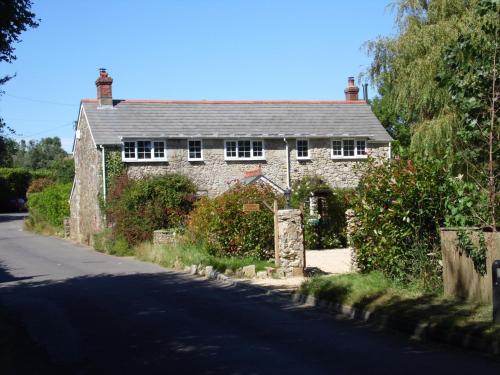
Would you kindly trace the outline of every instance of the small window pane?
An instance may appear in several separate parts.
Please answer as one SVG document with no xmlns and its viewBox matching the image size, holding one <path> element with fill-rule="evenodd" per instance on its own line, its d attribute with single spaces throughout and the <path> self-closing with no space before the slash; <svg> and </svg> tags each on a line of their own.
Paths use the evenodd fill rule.
<svg viewBox="0 0 500 375">
<path fill-rule="evenodd" d="M 129 159 L 127 158 L 135 159 L 135 142 L 124 142 L 124 158 Z"/>
<path fill-rule="evenodd" d="M 237 152 L 236 141 L 227 141 L 226 144 L 226 157 L 231 158 L 233 158 L 237 156 Z"/>
<path fill-rule="evenodd" d="M 138 159 L 151 159 L 151 141 L 138 141 L 137 144 L 137 151 Z"/>
<path fill-rule="evenodd" d="M 342 156 L 342 141 L 338 140 L 334 140 L 333 142 L 332 140 L 332 154 L 335 156 Z"/>
<path fill-rule="evenodd" d="M 302 158 L 306 158 L 309 156 L 308 153 L 308 140 L 298 140 L 297 143 L 297 157 Z"/>
<path fill-rule="evenodd" d="M 354 156 L 354 148 L 355 150 L 354 144 L 354 140 L 344 140 L 343 142 L 343 146 L 344 156 Z"/>
<path fill-rule="evenodd" d="M 261 141 L 253 141 L 253 157 L 262 157 L 263 155 L 263 142 Z"/>
<path fill-rule="evenodd" d="M 250 152 L 251 150 L 250 141 L 244 140 L 246 141 L 238 141 L 238 157 L 241 158 L 250 158 L 251 156 Z"/>
<path fill-rule="evenodd" d="M 364 140 L 359 140 L 356 142 L 357 150 L 356 148 L 357 155 L 366 155 L 366 141 Z"/>
<path fill-rule="evenodd" d="M 199 140 L 191 140 L 188 142 L 189 152 L 189 159 L 202 159 L 202 152 L 201 141 Z"/>
<path fill-rule="evenodd" d="M 157 158 L 164 158 L 165 156 L 165 145 L 163 141 L 155 141 L 154 144 L 154 157 Z"/>
</svg>

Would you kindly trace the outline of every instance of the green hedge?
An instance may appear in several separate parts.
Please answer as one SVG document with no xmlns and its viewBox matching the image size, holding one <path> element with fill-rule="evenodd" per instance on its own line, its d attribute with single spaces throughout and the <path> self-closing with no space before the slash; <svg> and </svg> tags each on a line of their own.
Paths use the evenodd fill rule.
<svg viewBox="0 0 500 375">
<path fill-rule="evenodd" d="M 29 214 L 28 222 L 32 226 L 47 224 L 58 229 L 63 229 L 63 218 L 69 216 L 69 198 L 72 186 L 72 184 L 67 184 L 57 184 L 46 187 L 43 191 L 30 194 L 28 202 Z"/>
<path fill-rule="evenodd" d="M 304 235 L 305 245 L 307 249 L 320 249 L 342 247 L 346 247 L 346 219 L 345 214 L 346 210 L 349 206 L 350 199 L 353 194 L 353 190 L 347 189 L 333 189 L 318 176 L 308 176 L 294 182 L 292 189 L 291 204 L 294 208 L 299 208 L 302 204 L 304 208 Z M 310 199 L 313 194 L 320 197 L 322 205 L 326 206 L 321 211 L 322 214 L 315 217 L 310 216 Z"/>
<path fill-rule="evenodd" d="M 136 180 L 129 179 L 126 175 L 119 177 L 114 180 L 107 198 L 106 209 L 108 221 L 113 222 L 113 231 L 115 236 L 123 236 L 131 246 L 152 239 L 153 231 L 159 229 L 175 228 L 183 226 L 194 201 L 196 191 L 196 187 L 190 179 L 184 176 L 176 174 L 167 175 Z"/>
<path fill-rule="evenodd" d="M 449 180 L 440 163 L 428 161 L 416 163 L 412 161 L 400 160 L 393 160 L 382 162 L 371 162 L 366 173 L 360 180 L 358 191 L 353 203 L 353 208 L 360 225 L 352 237 L 359 266 L 365 272 L 377 270 L 394 279 L 404 282 L 419 280 L 431 285 L 440 279 L 441 270 L 438 262 L 440 258 L 439 241 L 439 227 L 443 225 L 446 213 L 446 201 L 453 192 L 449 191 Z"/>
<path fill-rule="evenodd" d="M 205 244 L 210 255 L 219 256 L 252 257 L 262 259 L 270 259 L 274 253 L 274 226 L 273 213 L 264 206 L 263 202 L 272 203 L 275 196 L 271 188 L 255 185 L 246 186 L 238 185 L 218 197 L 212 198 L 204 197 L 197 202 L 193 211 L 190 216 L 188 231 L 192 241 Z M 262 208 L 258 211 L 243 213 L 243 204 L 258 203 Z"/>
</svg>

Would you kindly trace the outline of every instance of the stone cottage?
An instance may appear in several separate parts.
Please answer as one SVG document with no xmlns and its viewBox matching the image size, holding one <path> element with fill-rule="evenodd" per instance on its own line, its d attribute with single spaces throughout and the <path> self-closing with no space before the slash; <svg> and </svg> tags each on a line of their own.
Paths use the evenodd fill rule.
<svg viewBox="0 0 500 375">
<path fill-rule="evenodd" d="M 81 242 L 89 242 L 92 234 L 101 230 L 103 222 L 99 202 L 106 197 L 106 187 L 112 171 L 108 161 L 118 159 L 130 177 L 135 178 L 174 172 L 189 176 L 197 185 L 201 193 L 212 196 L 224 192 L 231 182 L 243 176 L 246 171 L 259 166 L 264 176 L 283 189 L 289 188 L 294 180 L 310 175 L 319 175 L 333 187 L 355 187 L 359 181 L 355 166 L 370 156 L 390 158 L 391 138 L 364 100 L 358 100 L 358 88 L 350 76 L 343 101 L 221 101 L 203 100 L 199 101 L 165 100 L 117 100 L 112 97 L 112 78 L 102 69 L 95 83 L 97 87 L 97 99 L 81 101 L 74 141 L 75 178 L 70 200 L 72 238 Z"/>
</svg>

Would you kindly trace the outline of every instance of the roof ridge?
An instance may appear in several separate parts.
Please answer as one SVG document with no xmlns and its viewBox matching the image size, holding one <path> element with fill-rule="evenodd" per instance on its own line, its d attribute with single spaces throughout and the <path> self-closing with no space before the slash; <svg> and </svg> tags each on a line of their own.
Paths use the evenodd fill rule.
<svg viewBox="0 0 500 375">
<path fill-rule="evenodd" d="M 134 99 L 130 100 L 115 100 L 121 103 L 148 103 L 171 104 L 366 104 L 366 100 L 137 100 Z M 80 103 L 93 103 L 98 101 L 95 99 L 82 99 Z"/>
</svg>

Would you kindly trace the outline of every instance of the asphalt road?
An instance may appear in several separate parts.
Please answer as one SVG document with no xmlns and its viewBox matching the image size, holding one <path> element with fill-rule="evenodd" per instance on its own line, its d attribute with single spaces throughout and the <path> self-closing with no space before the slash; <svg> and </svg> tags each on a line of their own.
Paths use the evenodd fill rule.
<svg viewBox="0 0 500 375">
<path fill-rule="evenodd" d="M 158 266 L 130 259 L 107 256 L 63 240 L 35 235 L 21 230 L 22 222 L 18 216 L 0 214 L 0 302 L 21 320 L 34 341 L 44 348 L 62 373 L 89 374 L 374 374 L 496 374 L 500 373 L 500 364 L 484 357 L 448 348 L 425 349 L 398 336 L 375 332 L 362 325 L 336 319 L 324 312 L 296 306 L 287 300 L 272 296 L 252 287 L 228 286 L 165 270 Z"/>
</svg>

